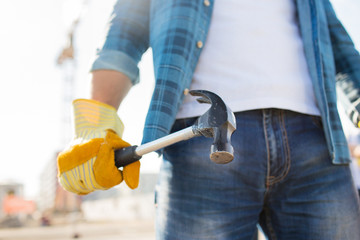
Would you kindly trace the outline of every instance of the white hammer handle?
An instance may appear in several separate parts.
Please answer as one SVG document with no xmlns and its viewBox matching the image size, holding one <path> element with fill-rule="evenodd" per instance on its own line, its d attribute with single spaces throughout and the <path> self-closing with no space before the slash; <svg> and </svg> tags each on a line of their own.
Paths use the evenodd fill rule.
<svg viewBox="0 0 360 240">
<path fill-rule="evenodd" d="M 127 165 L 140 159 L 143 155 L 160 149 L 178 142 L 192 138 L 201 134 L 195 133 L 192 126 L 191 126 L 184 129 L 158 139 L 148 143 L 138 146 L 132 146 L 120 149 L 115 151 L 115 165 L 119 168 Z"/>
</svg>

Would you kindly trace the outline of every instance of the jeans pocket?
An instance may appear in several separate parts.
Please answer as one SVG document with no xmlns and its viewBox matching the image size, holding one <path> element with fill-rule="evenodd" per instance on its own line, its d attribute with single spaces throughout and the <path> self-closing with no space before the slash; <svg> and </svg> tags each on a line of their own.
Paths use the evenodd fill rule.
<svg viewBox="0 0 360 240">
<path fill-rule="evenodd" d="M 312 123 L 318 128 L 322 130 L 323 130 L 323 124 L 322 120 L 320 116 L 311 116 Z"/>
</svg>

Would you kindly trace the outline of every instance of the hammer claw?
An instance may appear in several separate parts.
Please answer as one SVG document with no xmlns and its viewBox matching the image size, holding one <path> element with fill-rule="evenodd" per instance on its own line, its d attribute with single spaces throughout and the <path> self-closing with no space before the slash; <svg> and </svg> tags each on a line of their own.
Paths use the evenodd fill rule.
<svg viewBox="0 0 360 240">
<path fill-rule="evenodd" d="M 193 96 L 200 96 L 200 98 L 195 99 L 200 103 L 205 103 L 210 104 L 212 103 L 211 100 L 208 95 L 205 94 L 204 90 L 191 90 L 189 93 Z"/>
<path fill-rule="evenodd" d="M 211 103 L 211 101 L 207 98 L 202 97 L 197 99 L 196 100 L 200 103 L 212 104 Z"/>
</svg>

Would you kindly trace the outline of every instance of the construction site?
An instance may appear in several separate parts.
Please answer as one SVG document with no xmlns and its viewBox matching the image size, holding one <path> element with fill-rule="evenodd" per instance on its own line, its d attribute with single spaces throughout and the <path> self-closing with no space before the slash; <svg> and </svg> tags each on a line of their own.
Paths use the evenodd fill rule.
<svg viewBox="0 0 360 240">
<path fill-rule="evenodd" d="M 55 185 L 45 187 L 41 198 L 43 201 L 37 203 L 24 200 L 22 196 L 22 185 L 13 183 L 0 184 L 0 199 L 3 204 L 3 208 L 0 214 L 0 240 L 21 240 L 44 239 L 48 240 L 81 238 L 82 239 L 128 239 L 149 240 L 155 238 L 154 221 L 155 210 L 153 193 L 156 181 L 156 174 L 143 174 L 140 180 L 142 183 L 138 189 L 133 191 L 124 187 L 118 187 L 108 191 L 102 192 L 97 192 L 83 197 L 64 191 L 57 183 L 57 181 L 52 181 Z M 17 196 L 17 200 L 11 202 L 7 201 L 9 192 Z M 44 181 L 48 183 L 51 181 Z"/>
<path fill-rule="evenodd" d="M 41 45 L 41 37 L 46 33 L 46 26 L 51 25 L 55 27 L 49 33 L 56 34 L 57 40 L 51 46 L 50 59 L 44 59 L 53 68 L 48 79 L 56 89 L 57 100 L 51 103 L 57 112 L 54 116 L 57 120 L 51 124 L 56 127 L 50 130 L 54 133 L 49 150 L 53 152 L 37 166 L 36 184 L 12 179 L 0 181 L 0 240 L 31 239 L 70 239 L 74 238 L 91 239 L 154 239 L 154 216 L 155 212 L 154 199 L 154 190 L 156 183 L 159 159 L 154 159 L 154 164 L 143 164 L 139 187 L 134 191 L 125 186 L 121 185 L 110 190 L 94 192 L 85 196 L 81 196 L 65 191 L 59 184 L 57 178 L 57 156 L 72 138 L 71 113 L 71 103 L 73 99 L 85 95 L 90 60 L 96 52 L 96 48 L 100 46 L 104 31 L 115 1 L 78 0 L 74 1 L 47 1 L 39 0 L 33 2 L 35 10 L 46 7 L 46 12 L 42 11 L 39 15 L 29 22 L 30 27 L 35 32 L 42 32 L 40 36 L 33 36 L 35 43 Z M 130 126 L 124 133 L 131 143 L 141 142 L 141 127 L 143 123 L 147 106 L 143 101 L 149 100 L 153 86 L 153 72 L 145 69 L 145 77 L 151 79 L 144 82 L 143 86 L 136 87 L 132 94 L 141 94 L 144 98 L 137 102 L 139 111 L 132 116 L 122 118 L 125 124 L 136 121 L 134 126 Z M 17 4 L 26 3 L 20 0 L 8 5 L 9 11 Z M 45 48 L 39 49 L 40 53 L 46 52 Z M 29 193 L 30 184 L 32 189 L 38 189 Z M 131 109 L 120 109 L 128 113 Z M 152 59 L 148 53 L 146 59 Z"/>
</svg>

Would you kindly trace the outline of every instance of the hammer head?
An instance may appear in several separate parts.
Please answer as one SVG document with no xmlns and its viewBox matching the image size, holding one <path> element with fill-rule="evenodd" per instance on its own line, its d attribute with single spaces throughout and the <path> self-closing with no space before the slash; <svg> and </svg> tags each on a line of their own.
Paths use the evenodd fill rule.
<svg viewBox="0 0 360 240">
<path fill-rule="evenodd" d="M 231 144 L 231 136 L 236 129 L 236 122 L 235 117 L 233 113 L 230 109 L 219 96 L 209 91 L 203 90 L 193 90 L 189 92 L 192 96 L 201 96 L 196 100 L 200 103 L 204 103 L 211 104 L 211 106 L 206 113 L 199 117 L 193 126 L 193 131 L 206 137 L 213 138 L 213 143 L 210 150 L 210 159 L 216 163 L 223 164 L 228 163 L 232 161 L 234 157 L 234 152 L 233 148 Z"/>
</svg>

